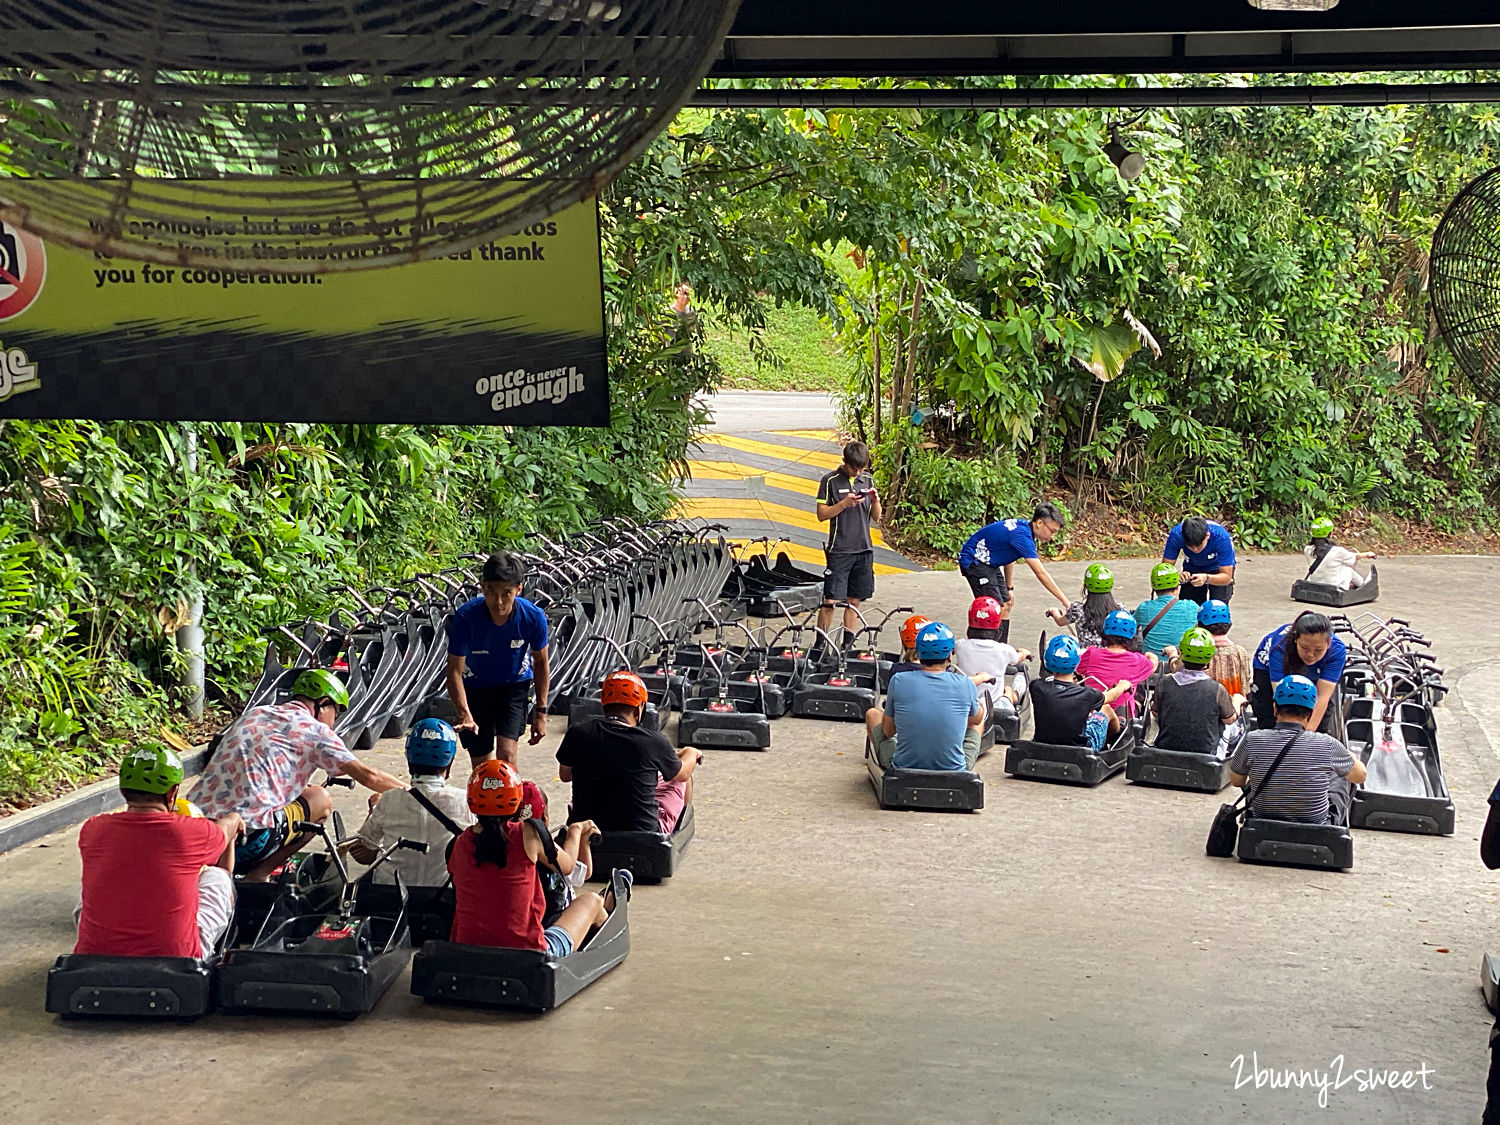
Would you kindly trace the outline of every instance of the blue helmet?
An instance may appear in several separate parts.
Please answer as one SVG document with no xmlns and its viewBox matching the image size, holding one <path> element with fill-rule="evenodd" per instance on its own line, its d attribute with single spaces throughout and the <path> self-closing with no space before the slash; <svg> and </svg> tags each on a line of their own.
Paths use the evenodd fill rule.
<svg viewBox="0 0 1500 1125">
<path fill-rule="evenodd" d="M 1077 641 L 1071 635 L 1061 634 L 1054 637 L 1047 643 L 1043 656 L 1043 663 L 1047 671 L 1055 673 L 1072 673 L 1079 665 L 1081 654 Z"/>
<path fill-rule="evenodd" d="M 940 622 L 931 622 L 923 627 L 916 636 L 915 651 L 919 661 L 934 661 L 948 658 L 953 653 L 955 646 L 955 635 L 949 627 Z"/>
<path fill-rule="evenodd" d="M 1274 693 L 1274 703 L 1279 707 L 1284 706 L 1299 707 L 1311 710 L 1315 708 L 1317 703 L 1317 688 L 1311 680 L 1299 675 L 1287 675 L 1276 685 Z"/>
<path fill-rule="evenodd" d="M 1108 615 L 1102 625 L 1100 631 L 1102 636 L 1130 640 L 1136 635 L 1137 624 L 1134 616 L 1127 610 L 1117 609 Z"/>
<path fill-rule="evenodd" d="M 442 769 L 452 764 L 458 745 L 458 737 L 453 727 L 439 718 L 426 718 L 414 725 L 408 734 L 406 742 L 406 758 L 409 766 Z"/>
<path fill-rule="evenodd" d="M 1230 608 L 1226 602 L 1214 599 L 1209 599 L 1203 604 L 1198 613 L 1197 622 L 1199 626 L 1224 625 L 1232 624 Z"/>
</svg>

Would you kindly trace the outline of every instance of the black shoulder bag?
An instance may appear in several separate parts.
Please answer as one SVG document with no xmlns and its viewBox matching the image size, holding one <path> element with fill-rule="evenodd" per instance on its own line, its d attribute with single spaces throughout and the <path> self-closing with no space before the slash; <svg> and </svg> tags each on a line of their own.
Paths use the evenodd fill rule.
<svg viewBox="0 0 1500 1125">
<path fill-rule="evenodd" d="M 1288 739 L 1255 790 L 1246 789 L 1234 804 L 1223 804 L 1216 814 L 1206 843 L 1206 854 L 1213 857 L 1226 858 L 1234 854 L 1241 817 L 1248 812 L 1254 792 L 1263 791 L 1277 768 L 1291 748 L 1305 732 L 1298 730 Z"/>
<path fill-rule="evenodd" d="M 537 873 L 544 895 L 545 902 L 543 922 L 544 927 L 552 925 L 569 903 L 569 896 L 566 877 L 556 870 L 550 871 L 537 864 Z M 528 820 L 542 842 L 545 856 L 549 864 L 556 868 L 558 856 L 557 846 L 545 822 L 536 817 Z"/>
</svg>

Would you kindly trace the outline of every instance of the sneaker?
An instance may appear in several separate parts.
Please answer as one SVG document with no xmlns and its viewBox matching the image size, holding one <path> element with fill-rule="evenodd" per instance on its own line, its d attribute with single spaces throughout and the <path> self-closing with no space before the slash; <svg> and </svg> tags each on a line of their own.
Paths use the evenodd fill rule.
<svg viewBox="0 0 1500 1125">
<path fill-rule="evenodd" d="M 1019 697 L 1023 697 L 1027 694 L 1028 686 L 1027 679 L 1024 673 L 1018 671 L 1013 677 L 1010 685 L 1012 689 Z"/>
</svg>

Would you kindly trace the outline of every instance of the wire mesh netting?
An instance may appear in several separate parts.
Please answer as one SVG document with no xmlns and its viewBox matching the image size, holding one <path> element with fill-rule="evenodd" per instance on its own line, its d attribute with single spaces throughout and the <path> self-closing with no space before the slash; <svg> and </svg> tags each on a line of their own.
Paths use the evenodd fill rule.
<svg viewBox="0 0 1500 1125">
<path fill-rule="evenodd" d="M 1500 396 L 1500 166 L 1484 173 L 1465 186 L 1448 207 L 1434 235 L 1429 268 L 1429 283 L 1433 309 L 1442 338 L 1455 356 L 1476 393 L 1493 402 Z"/>
<path fill-rule="evenodd" d="M 230 258 L 281 272 L 312 273 L 390 265 L 460 251 L 528 226 L 599 191 L 669 122 L 707 70 L 739 0 L 6 0 L 0 7 L 0 218 L 47 238 L 102 253 L 170 264 L 221 266 Z"/>
</svg>

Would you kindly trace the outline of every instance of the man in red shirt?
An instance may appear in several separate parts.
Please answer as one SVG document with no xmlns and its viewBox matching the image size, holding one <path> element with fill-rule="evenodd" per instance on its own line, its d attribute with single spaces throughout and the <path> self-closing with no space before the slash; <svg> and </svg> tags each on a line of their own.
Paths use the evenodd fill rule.
<svg viewBox="0 0 1500 1125">
<path fill-rule="evenodd" d="M 143 744 L 126 757 L 121 766 L 119 784 L 127 805 L 123 811 L 91 817 L 80 830 L 79 845 L 82 858 L 82 891 L 75 953 L 117 956 L 209 957 L 230 922 L 234 898 L 232 876 L 235 840 L 243 824 L 235 812 L 215 820 L 179 815 L 174 809 L 184 772 L 181 760 L 170 748 L 159 744 Z"/>
</svg>

